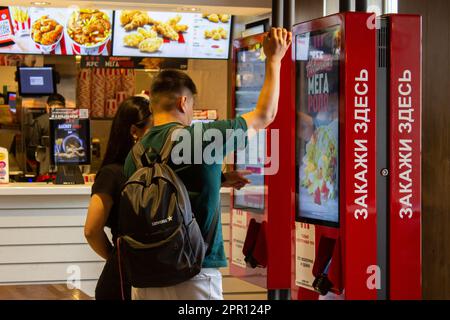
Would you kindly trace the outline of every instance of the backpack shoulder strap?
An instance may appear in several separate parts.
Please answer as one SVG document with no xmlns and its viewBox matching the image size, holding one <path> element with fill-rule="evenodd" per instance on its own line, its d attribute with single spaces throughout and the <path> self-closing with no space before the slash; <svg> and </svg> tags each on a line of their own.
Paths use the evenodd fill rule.
<svg viewBox="0 0 450 320">
<path fill-rule="evenodd" d="M 170 128 L 166 138 L 166 140 L 159 154 L 160 154 L 161 161 L 164 163 L 167 163 L 170 157 L 171 152 L 173 147 L 174 141 L 172 141 L 172 136 L 175 131 L 175 130 L 185 128 L 181 125 L 179 124 Z"/>
<path fill-rule="evenodd" d="M 141 142 L 137 142 L 133 147 L 131 151 L 132 159 L 137 170 L 143 167 L 144 167 L 145 164 L 143 162 L 143 156 L 146 155 L 146 151 L 144 147 Z"/>
</svg>

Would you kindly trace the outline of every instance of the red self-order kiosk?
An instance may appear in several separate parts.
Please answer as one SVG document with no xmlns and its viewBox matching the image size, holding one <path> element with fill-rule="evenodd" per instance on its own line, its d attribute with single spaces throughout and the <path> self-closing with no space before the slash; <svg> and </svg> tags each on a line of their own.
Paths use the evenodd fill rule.
<svg viewBox="0 0 450 320">
<path fill-rule="evenodd" d="M 234 190 L 232 197 L 231 228 L 230 273 L 234 276 L 269 290 L 269 299 L 287 298 L 290 289 L 291 231 L 294 185 L 294 133 L 292 129 L 295 125 L 293 85 L 294 67 L 290 50 L 282 61 L 280 94 L 278 112 L 275 120 L 266 131 L 262 131 L 248 141 L 247 147 L 235 157 L 235 169 L 240 170 L 249 170 L 253 173 L 248 176 L 252 183 L 240 190 Z M 264 33 L 233 41 L 233 93 L 232 106 L 236 116 L 252 110 L 256 105 L 265 77 L 265 57 L 263 47 Z M 284 290 L 285 296 L 279 294 Z"/>
<path fill-rule="evenodd" d="M 421 24 L 421 16 L 405 15 L 389 15 L 376 19 L 374 15 L 363 13 L 343 13 L 296 25 L 294 29 L 295 45 L 292 52 L 296 62 L 296 178 L 295 225 L 293 233 L 292 286 L 292 298 L 298 299 L 421 299 Z"/>
<path fill-rule="evenodd" d="M 296 102 L 296 170 L 295 228 L 293 232 L 292 299 L 317 299 L 324 297 L 355 299 L 377 299 L 377 291 L 372 288 L 375 284 L 371 276 L 376 278 L 377 266 L 376 136 L 376 27 L 370 23 L 371 15 L 367 13 L 342 13 L 299 24 L 293 27 L 294 46 L 292 55 L 295 60 L 296 78 L 295 90 Z"/>
</svg>

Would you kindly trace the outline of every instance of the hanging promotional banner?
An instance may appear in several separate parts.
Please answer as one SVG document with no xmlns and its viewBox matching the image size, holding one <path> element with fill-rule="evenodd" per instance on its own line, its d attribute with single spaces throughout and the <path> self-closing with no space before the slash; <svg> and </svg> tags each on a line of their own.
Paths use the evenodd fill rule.
<svg viewBox="0 0 450 320">
<path fill-rule="evenodd" d="M 80 64 L 81 68 L 109 68 L 132 69 L 146 69 L 155 70 L 172 69 L 187 70 L 188 64 L 188 59 L 180 58 L 173 58 L 169 59 L 159 58 L 127 57 L 116 57 L 94 56 L 82 56 Z"/>
<path fill-rule="evenodd" d="M 20 66 L 33 67 L 42 67 L 44 64 L 44 60 L 43 56 L 35 55 L 29 55 L 9 54 L 0 54 L 0 66 L 11 66 L 16 67 Z"/>
<path fill-rule="evenodd" d="M 74 8 L 58 8 L 24 7 L 11 6 L 1 11 L 1 24 L 9 27 L 3 29 L 0 39 L 8 39 L 7 44 L 0 47 L 0 53 L 33 54 L 56 55 L 109 55 L 111 51 L 113 11 L 109 10 Z"/>
</svg>

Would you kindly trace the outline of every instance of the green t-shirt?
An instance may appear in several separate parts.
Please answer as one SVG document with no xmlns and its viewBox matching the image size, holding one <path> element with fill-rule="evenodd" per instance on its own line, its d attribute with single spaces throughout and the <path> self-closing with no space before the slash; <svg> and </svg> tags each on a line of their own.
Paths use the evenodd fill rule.
<svg viewBox="0 0 450 320">
<path fill-rule="evenodd" d="M 227 266 L 227 261 L 224 249 L 221 223 L 220 200 L 221 177 L 223 158 L 227 154 L 246 145 L 246 138 L 247 126 L 246 122 L 241 116 L 233 120 L 216 121 L 209 123 L 197 123 L 185 128 L 178 141 L 174 143 L 172 154 L 180 156 L 173 158 L 169 163 L 183 182 L 189 193 L 192 209 L 204 237 L 207 235 L 213 221 L 214 215 L 218 215 L 216 230 L 211 244 L 209 254 L 204 258 L 203 268 L 218 268 Z M 155 152 L 159 152 L 167 139 L 167 135 L 171 127 L 179 124 L 175 122 L 153 127 L 143 138 L 141 142 L 145 148 L 152 148 Z M 125 175 L 129 178 L 137 170 L 129 153 L 124 168 Z M 203 155 L 212 155 L 212 157 L 203 157 Z M 184 159 L 184 163 L 180 163 L 180 159 Z M 191 154 L 187 152 L 190 148 Z"/>
</svg>

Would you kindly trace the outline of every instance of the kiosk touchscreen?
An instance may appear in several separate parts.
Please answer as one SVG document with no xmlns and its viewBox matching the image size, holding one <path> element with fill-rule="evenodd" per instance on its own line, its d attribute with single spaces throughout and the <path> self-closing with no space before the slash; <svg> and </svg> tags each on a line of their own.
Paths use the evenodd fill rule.
<svg viewBox="0 0 450 320">
<path fill-rule="evenodd" d="M 84 180 L 78 166 L 90 164 L 91 157 L 90 146 L 90 124 L 88 114 L 88 110 L 84 109 L 53 109 L 50 118 L 50 134 L 51 155 L 52 163 L 58 167 L 56 184 L 83 184 Z"/>
<path fill-rule="evenodd" d="M 236 170 L 244 170 L 252 172 L 246 177 L 252 182 L 240 190 L 234 190 L 234 208 L 239 209 L 248 210 L 257 213 L 264 213 L 265 204 L 264 203 L 264 163 L 266 139 L 265 132 L 259 132 L 256 136 L 251 139 L 244 150 L 240 150 L 236 153 L 235 164 Z M 237 69 L 235 95 L 235 111 L 237 117 L 254 109 L 257 103 L 260 91 L 262 88 L 265 76 L 265 57 L 261 43 L 255 43 L 255 44 L 240 48 L 237 52 Z"/>
<path fill-rule="evenodd" d="M 298 161 L 297 168 L 297 221 L 332 226 L 339 226 L 339 92 L 340 26 L 336 26 L 325 29 L 296 35 L 296 71 L 298 75 L 298 80 L 297 100 L 298 104 L 297 115 L 297 131 L 296 151 Z"/>
<path fill-rule="evenodd" d="M 237 150 L 235 157 L 235 170 L 243 170 L 250 171 L 249 178 L 250 184 L 240 190 L 234 190 L 232 196 L 231 224 L 230 272 L 233 276 L 250 283 L 268 289 L 268 299 L 286 298 L 289 292 L 290 282 L 291 234 L 292 209 L 294 202 L 294 145 L 293 140 L 295 120 L 293 86 L 294 65 L 290 50 L 281 62 L 281 76 L 279 106 L 276 118 L 267 129 L 250 136 L 244 150 Z M 233 44 L 233 86 L 232 105 L 236 117 L 252 110 L 256 107 L 261 89 L 265 80 L 266 62 L 263 46 L 264 34 L 259 34 L 235 40 Z"/>
</svg>

